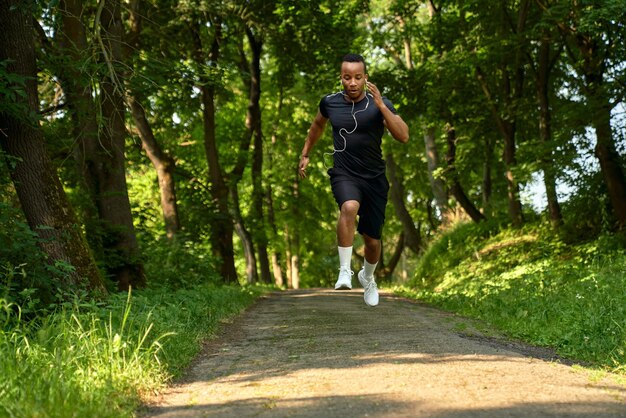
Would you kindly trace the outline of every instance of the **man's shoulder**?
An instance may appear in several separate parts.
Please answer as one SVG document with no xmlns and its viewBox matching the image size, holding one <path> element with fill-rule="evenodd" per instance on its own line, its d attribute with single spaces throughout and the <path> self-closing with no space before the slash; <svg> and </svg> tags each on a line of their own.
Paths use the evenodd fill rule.
<svg viewBox="0 0 626 418">
<path fill-rule="evenodd" d="M 331 93 L 326 95 L 322 97 L 321 101 L 327 102 L 327 103 L 339 101 L 344 99 L 341 92 L 337 92 L 335 93 Z"/>
</svg>

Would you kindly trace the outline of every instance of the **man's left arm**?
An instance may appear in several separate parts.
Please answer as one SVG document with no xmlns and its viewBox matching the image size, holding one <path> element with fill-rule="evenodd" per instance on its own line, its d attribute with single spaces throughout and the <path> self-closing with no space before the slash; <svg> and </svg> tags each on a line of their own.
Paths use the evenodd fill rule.
<svg viewBox="0 0 626 418">
<path fill-rule="evenodd" d="M 373 97 L 376 104 L 383 116 L 385 126 L 389 131 L 393 138 L 402 143 L 407 143 L 409 139 L 409 130 L 408 126 L 399 115 L 395 114 L 385 105 L 380 92 L 374 84 L 368 81 L 367 86 Z"/>
</svg>

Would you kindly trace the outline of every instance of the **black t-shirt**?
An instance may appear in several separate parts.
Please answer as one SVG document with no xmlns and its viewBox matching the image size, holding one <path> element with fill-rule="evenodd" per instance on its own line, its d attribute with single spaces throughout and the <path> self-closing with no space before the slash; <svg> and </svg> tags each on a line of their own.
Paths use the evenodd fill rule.
<svg viewBox="0 0 626 418">
<path fill-rule="evenodd" d="M 352 175 L 367 179 L 374 178 L 385 173 L 385 163 L 382 157 L 381 143 L 385 128 L 382 114 L 376 105 L 371 94 L 367 93 L 363 99 L 357 102 L 345 99 L 343 92 L 326 95 L 320 100 L 319 108 L 321 115 L 330 120 L 333 129 L 334 147 L 334 167 L 342 169 Z M 396 111 L 391 101 L 383 97 L 384 104 L 396 115 Z"/>
</svg>

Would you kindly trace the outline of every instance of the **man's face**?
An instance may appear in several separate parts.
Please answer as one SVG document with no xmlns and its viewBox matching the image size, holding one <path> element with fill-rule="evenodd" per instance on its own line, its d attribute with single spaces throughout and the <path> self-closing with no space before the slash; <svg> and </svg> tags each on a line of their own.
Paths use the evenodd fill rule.
<svg viewBox="0 0 626 418">
<path fill-rule="evenodd" d="M 364 69 L 364 64 L 361 62 L 343 62 L 341 66 L 341 81 L 345 92 L 351 100 L 359 100 L 364 94 L 365 85 L 367 78 Z"/>
</svg>

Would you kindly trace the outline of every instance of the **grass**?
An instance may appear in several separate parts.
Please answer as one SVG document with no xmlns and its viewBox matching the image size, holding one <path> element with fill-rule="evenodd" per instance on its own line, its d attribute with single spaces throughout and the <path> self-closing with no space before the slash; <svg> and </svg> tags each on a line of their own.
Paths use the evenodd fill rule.
<svg viewBox="0 0 626 418">
<path fill-rule="evenodd" d="M 131 416 L 145 395 L 159 390 L 170 380 L 181 373 L 201 347 L 201 342 L 213 334 L 221 321 L 239 313 L 263 292 L 263 288 L 219 287 L 208 285 L 198 285 L 187 289 L 172 291 L 165 288 L 149 289 L 128 294 L 114 294 L 105 304 L 89 303 L 76 299 L 50 315 L 28 322 L 22 319 L 18 307 L 0 299 L 0 317 L 5 320 L 0 334 L 0 416 L 17 417 L 57 417 L 82 416 L 115 417 Z"/>
<path fill-rule="evenodd" d="M 604 236 L 585 244 L 567 245 L 552 232 L 537 225 L 497 232 L 493 226 L 465 224 L 443 234 L 434 242 L 420 261 L 415 277 L 408 285 L 397 289 L 398 293 L 423 300 L 448 310 L 485 321 L 512 337 L 538 345 L 552 347 L 562 356 L 594 364 L 604 369 L 626 375 L 626 252 L 620 236 Z"/>
</svg>

